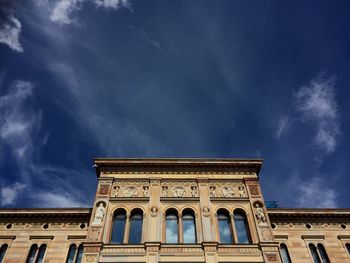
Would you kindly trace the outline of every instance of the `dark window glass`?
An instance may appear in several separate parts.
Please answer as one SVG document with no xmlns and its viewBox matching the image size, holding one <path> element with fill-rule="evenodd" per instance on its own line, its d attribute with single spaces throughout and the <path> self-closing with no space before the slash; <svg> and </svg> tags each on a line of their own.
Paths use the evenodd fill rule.
<svg viewBox="0 0 350 263">
<path fill-rule="evenodd" d="M 82 262 L 83 252 L 83 245 L 79 245 L 77 254 L 76 259 L 76 263 L 80 263 Z"/>
<path fill-rule="evenodd" d="M 235 229 L 237 233 L 238 243 L 239 244 L 249 244 L 250 242 L 250 237 L 249 233 L 248 226 L 245 214 L 244 214 L 241 212 L 235 212 L 234 215 L 234 219 Z"/>
<path fill-rule="evenodd" d="M 73 244 L 69 247 L 69 249 L 67 257 L 66 263 L 73 263 L 74 261 L 74 259 L 76 251 L 76 246 L 77 245 Z"/>
<path fill-rule="evenodd" d="M 125 229 L 126 215 L 124 210 L 118 210 L 114 216 L 112 232 L 111 243 L 119 244 L 123 243 L 124 231 Z"/>
<path fill-rule="evenodd" d="M 33 244 L 30 249 L 26 262 L 27 263 L 34 263 L 35 258 L 38 246 L 35 244 Z"/>
<path fill-rule="evenodd" d="M 228 243 L 226 244 L 232 243 L 233 239 L 232 237 L 231 224 L 230 218 L 228 214 L 222 211 L 219 211 L 217 215 L 219 230 L 220 242 L 223 243 Z"/>
<path fill-rule="evenodd" d="M 189 211 L 185 211 L 182 218 L 183 222 L 183 237 L 184 243 L 196 243 L 196 235 L 195 218 L 193 215 L 193 213 Z"/>
<path fill-rule="evenodd" d="M 311 253 L 314 263 L 322 263 L 317 252 L 317 250 L 314 244 L 309 244 L 310 253 Z"/>
<path fill-rule="evenodd" d="M 348 243 L 347 242 L 346 247 L 347 251 L 350 256 L 350 244 Z"/>
<path fill-rule="evenodd" d="M 323 263 L 330 263 L 330 261 L 327 254 L 325 249 L 323 245 L 322 244 L 318 244 L 317 247 Z"/>
<path fill-rule="evenodd" d="M 34 262 L 37 263 L 42 263 L 45 255 L 46 249 L 47 246 L 45 244 L 40 246 L 36 261 Z"/>
<path fill-rule="evenodd" d="M 129 239 L 129 243 L 139 243 L 141 242 L 142 234 L 142 230 L 143 216 L 142 212 L 137 212 L 133 214 L 132 214 L 130 218 L 130 224 Z"/>
<path fill-rule="evenodd" d="M 8 245 L 7 244 L 3 244 L 0 249 L 0 263 L 2 263 L 5 256 L 6 252 L 8 248 Z"/>
<path fill-rule="evenodd" d="M 281 244 L 280 247 L 280 253 L 282 258 L 282 262 L 285 263 L 290 263 L 292 262 L 289 254 L 287 246 L 285 244 Z"/>
<path fill-rule="evenodd" d="M 178 217 L 176 212 L 174 211 L 175 212 L 171 212 L 166 215 L 166 243 L 178 243 Z"/>
</svg>

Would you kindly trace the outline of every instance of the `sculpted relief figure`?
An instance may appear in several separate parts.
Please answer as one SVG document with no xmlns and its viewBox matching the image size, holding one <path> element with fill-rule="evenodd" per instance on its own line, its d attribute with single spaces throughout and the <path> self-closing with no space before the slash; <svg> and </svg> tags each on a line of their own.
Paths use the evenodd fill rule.
<svg viewBox="0 0 350 263">
<path fill-rule="evenodd" d="M 211 186 L 210 189 L 210 197 L 216 197 L 216 191 L 215 187 Z"/>
<path fill-rule="evenodd" d="M 120 188 L 119 186 L 114 186 L 113 188 L 113 192 L 112 196 L 114 197 L 118 197 Z"/>
<path fill-rule="evenodd" d="M 103 203 L 100 203 L 96 210 L 95 216 L 92 224 L 94 225 L 98 225 L 102 223 L 104 217 L 105 211 L 105 206 L 104 208 Z"/>
<path fill-rule="evenodd" d="M 167 190 L 167 186 L 163 186 L 162 189 L 161 197 L 167 197 L 167 193 L 168 195 Z"/>
<path fill-rule="evenodd" d="M 244 186 L 239 186 L 238 188 L 238 192 L 240 197 L 245 197 L 246 195 L 245 189 Z"/>
<path fill-rule="evenodd" d="M 149 197 L 149 187 L 148 186 L 144 186 L 143 189 L 143 196 L 145 197 Z"/>
<path fill-rule="evenodd" d="M 184 188 L 180 187 L 177 187 L 173 189 L 173 196 L 176 197 L 184 197 L 186 194 L 186 192 Z"/>
<path fill-rule="evenodd" d="M 227 186 L 223 187 L 222 191 L 222 195 L 225 197 L 234 197 L 235 195 L 235 193 L 232 187 L 228 187 Z"/>
<path fill-rule="evenodd" d="M 267 223 L 266 222 L 266 220 L 265 215 L 263 210 L 258 203 L 255 205 L 256 207 L 255 215 L 257 219 L 259 224 Z"/>
<path fill-rule="evenodd" d="M 127 197 L 134 197 L 138 196 L 138 192 L 136 188 L 134 187 L 127 187 L 124 192 L 124 196 Z"/>
<path fill-rule="evenodd" d="M 197 188 L 196 186 L 192 186 L 191 189 L 191 197 L 198 197 L 198 193 Z"/>
</svg>

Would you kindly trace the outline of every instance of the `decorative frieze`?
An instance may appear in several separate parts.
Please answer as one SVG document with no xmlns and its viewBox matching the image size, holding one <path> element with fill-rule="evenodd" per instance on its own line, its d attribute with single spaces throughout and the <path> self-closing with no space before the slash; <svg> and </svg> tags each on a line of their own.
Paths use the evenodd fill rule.
<svg viewBox="0 0 350 263">
<path fill-rule="evenodd" d="M 120 182 L 115 182 L 112 187 L 111 196 L 112 197 L 132 198 L 133 197 L 149 197 L 149 182 L 135 181 L 124 181 Z"/>
<path fill-rule="evenodd" d="M 247 196 L 246 189 L 243 183 L 237 182 L 230 182 L 232 183 L 224 182 L 218 182 L 214 185 L 212 182 L 209 186 L 210 197 L 213 198 L 218 198 L 216 197 L 223 198 L 246 198 Z"/>
<path fill-rule="evenodd" d="M 186 182 L 163 182 L 161 185 L 161 196 L 162 198 L 169 197 L 174 198 L 195 197 L 195 198 L 199 196 L 198 189 L 198 187 L 196 183 Z"/>
</svg>

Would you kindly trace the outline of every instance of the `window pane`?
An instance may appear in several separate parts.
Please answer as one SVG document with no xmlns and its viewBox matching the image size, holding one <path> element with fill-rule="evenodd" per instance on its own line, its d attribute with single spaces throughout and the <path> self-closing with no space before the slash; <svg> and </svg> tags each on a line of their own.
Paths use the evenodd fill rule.
<svg viewBox="0 0 350 263">
<path fill-rule="evenodd" d="M 246 221 L 246 217 L 239 213 L 235 213 L 234 216 L 235 229 L 237 233 L 238 243 L 241 244 L 249 244 L 250 242 L 247 223 Z"/>
<path fill-rule="evenodd" d="M 142 214 L 135 214 L 131 216 L 130 221 L 130 226 L 129 239 L 129 243 L 139 243 L 141 242 L 142 232 L 142 224 L 143 219 Z"/>
<path fill-rule="evenodd" d="M 35 258 L 37 250 L 37 245 L 35 244 L 31 246 L 26 262 L 27 263 L 34 263 Z"/>
<path fill-rule="evenodd" d="M 280 247 L 280 251 L 282 259 L 282 262 L 285 263 L 291 263 L 291 261 L 287 247 L 285 244 L 281 244 Z"/>
<path fill-rule="evenodd" d="M 0 263 L 4 261 L 3 260 L 5 256 L 8 246 L 7 244 L 3 244 L 1 247 L 0 252 Z"/>
<path fill-rule="evenodd" d="M 219 228 L 220 242 L 223 243 L 232 243 L 233 239 L 232 238 L 231 226 L 230 219 L 228 216 L 222 213 L 223 214 L 218 214 L 218 224 Z"/>
<path fill-rule="evenodd" d="M 350 256 L 350 244 L 348 243 L 347 242 L 346 247 L 347 251 L 349 254 Z"/>
<path fill-rule="evenodd" d="M 83 245 L 79 245 L 76 259 L 76 263 L 81 263 L 83 255 Z"/>
<path fill-rule="evenodd" d="M 126 215 L 121 213 L 114 215 L 114 221 L 113 225 L 111 243 L 114 243 L 119 244 L 123 243 L 124 231 L 125 227 Z"/>
<path fill-rule="evenodd" d="M 76 250 L 76 246 L 77 245 L 73 244 L 69 247 L 69 249 L 67 257 L 66 263 L 73 263 Z"/>
<path fill-rule="evenodd" d="M 328 256 L 324 247 L 322 244 L 318 244 L 317 247 L 323 263 L 330 263 Z"/>
<path fill-rule="evenodd" d="M 178 218 L 176 214 L 168 214 L 166 217 L 166 242 L 169 243 L 178 243 Z"/>
<path fill-rule="evenodd" d="M 195 223 L 195 219 L 193 215 L 188 213 L 183 215 L 183 237 L 184 243 L 196 243 L 196 234 Z"/>
<path fill-rule="evenodd" d="M 42 263 L 45 255 L 46 249 L 47 246 L 45 245 L 41 245 L 39 249 L 39 250 L 36 261 L 34 262 L 38 263 Z"/>
<path fill-rule="evenodd" d="M 314 263 L 322 263 L 318 255 L 315 245 L 311 244 L 309 244 L 309 248 L 313 259 Z"/>
</svg>

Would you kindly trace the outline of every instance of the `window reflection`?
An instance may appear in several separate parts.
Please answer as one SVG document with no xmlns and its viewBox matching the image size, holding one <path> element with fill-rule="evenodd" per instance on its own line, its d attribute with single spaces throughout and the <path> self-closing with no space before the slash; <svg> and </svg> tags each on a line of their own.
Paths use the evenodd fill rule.
<svg viewBox="0 0 350 263">
<path fill-rule="evenodd" d="M 173 210 L 170 210 L 166 215 L 166 242 L 169 243 L 178 243 L 178 219 L 177 212 Z"/>
<path fill-rule="evenodd" d="M 315 245 L 310 243 L 309 246 L 310 252 L 312 256 L 314 263 L 322 263 L 320 258 L 319 257 L 318 252 L 317 254 L 317 250 L 315 246 Z"/>
<path fill-rule="evenodd" d="M 27 263 L 34 263 L 35 258 L 38 246 L 35 244 L 33 244 L 30 249 L 26 262 Z"/>
<path fill-rule="evenodd" d="M 132 212 L 130 219 L 130 224 L 129 239 L 129 243 L 133 243 L 133 244 L 142 242 L 141 241 L 142 233 L 143 214 L 142 211 L 138 210 L 136 210 Z"/>
<path fill-rule="evenodd" d="M 75 254 L 76 250 L 76 246 L 77 245 L 73 244 L 69 247 L 69 249 L 67 257 L 66 263 L 73 263 L 74 261 Z"/>
<path fill-rule="evenodd" d="M 288 249 L 286 245 L 282 243 L 280 246 L 280 253 L 282 258 L 282 262 L 285 263 L 291 263 L 291 260 L 289 254 Z"/>
<path fill-rule="evenodd" d="M 40 246 L 36 261 L 34 262 L 37 263 L 42 263 L 44 258 L 47 246 L 45 244 Z"/>
<path fill-rule="evenodd" d="M 8 248 L 8 245 L 7 244 L 3 244 L 0 249 L 0 263 L 2 263 L 5 256 L 6 252 Z"/>
<path fill-rule="evenodd" d="M 116 211 L 114 217 L 113 222 L 112 235 L 111 239 L 111 243 L 118 244 L 119 244 L 123 243 L 124 233 L 126 218 L 126 211 L 121 209 Z"/>
<path fill-rule="evenodd" d="M 250 238 L 248 225 L 246 217 L 244 212 L 239 210 L 234 212 L 234 220 L 235 228 L 237 235 L 238 240 L 237 241 L 238 244 L 249 244 L 250 242 Z"/>
<path fill-rule="evenodd" d="M 192 211 L 188 210 L 185 210 L 183 214 L 182 221 L 183 219 L 183 237 L 184 243 L 196 243 L 196 233 L 195 222 L 195 218 Z"/>
<path fill-rule="evenodd" d="M 323 263 L 330 263 L 330 261 L 327 254 L 325 249 L 323 245 L 322 244 L 318 244 L 317 247 L 318 250 L 321 257 Z"/>
<path fill-rule="evenodd" d="M 231 229 L 231 221 L 228 213 L 224 210 L 219 210 L 217 214 L 218 224 L 219 228 L 220 242 L 223 243 L 232 243 L 233 241 Z"/>
</svg>

